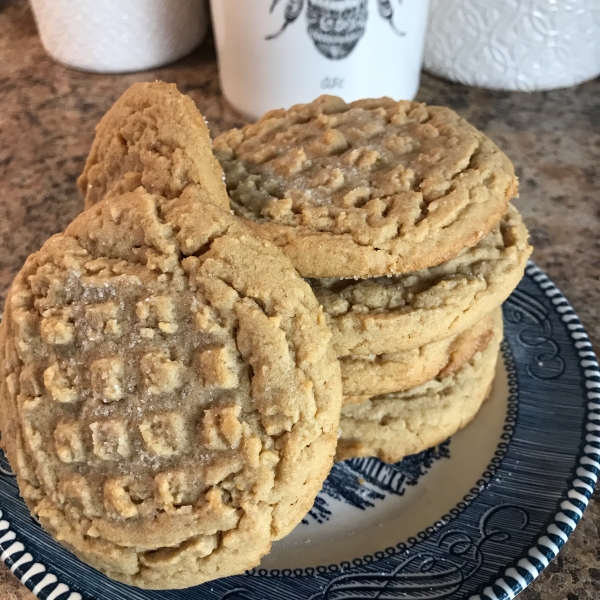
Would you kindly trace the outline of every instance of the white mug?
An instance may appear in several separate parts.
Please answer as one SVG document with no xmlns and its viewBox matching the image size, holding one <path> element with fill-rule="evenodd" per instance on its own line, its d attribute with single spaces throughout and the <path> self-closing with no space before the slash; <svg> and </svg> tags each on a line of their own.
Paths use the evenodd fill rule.
<svg viewBox="0 0 600 600">
<path fill-rule="evenodd" d="M 205 37 L 208 21 L 205 0 L 178 0 L 174 2 L 163 0 L 31 0 L 33 10 L 42 43 L 47 53 L 57 61 L 67 66 L 87 71 L 113 73 L 145 70 L 166 64 L 185 56 L 200 44 Z"/>
<path fill-rule="evenodd" d="M 268 110 L 308 102 L 325 93 L 337 95 L 348 101 L 369 97 L 389 96 L 396 99 L 412 99 L 418 90 L 427 17 L 428 0 L 211 0 L 212 15 L 217 47 L 221 85 L 225 97 L 238 111 L 252 118 L 258 118 Z"/>
</svg>

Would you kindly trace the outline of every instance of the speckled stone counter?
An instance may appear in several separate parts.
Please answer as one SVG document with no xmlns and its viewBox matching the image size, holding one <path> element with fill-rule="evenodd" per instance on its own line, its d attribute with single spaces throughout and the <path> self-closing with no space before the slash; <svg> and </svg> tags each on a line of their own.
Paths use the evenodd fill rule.
<svg viewBox="0 0 600 600">
<path fill-rule="evenodd" d="M 176 83 L 180 90 L 190 95 L 207 118 L 213 135 L 246 122 L 226 104 L 220 92 L 214 48 L 210 40 L 191 56 L 168 67 L 144 73 L 125 75 L 94 75 L 69 70 L 53 62 L 43 52 L 27 3 L 0 1 L 0 306 L 4 301 L 7 288 L 28 254 L 38 249 L 49 236 L 63 229 L 82 208 L 82 199 L 75 185 L 94 135 L 94 124 L 132 82 L 159 79 Z M 515 162 L 522 186 L 518 205 L 528 225 L 535 248 L 533 259 L 549 274 L 570 299 L 588 331 L 596 348 L 600 350 L 600 80 L 593 81 L 571 89 L 531 94 L 496 92 L 474 89 L 424 76 L 418 100 L 452 107 L 495 140 Z M 575 534 L 551 566 L 519 597 L 525 600 L 597 600 L 600 596 L 600 497 L 597 492 Z M 34 597 L 0 564 L 0 600 L 22 600 Z"/>
</svg>

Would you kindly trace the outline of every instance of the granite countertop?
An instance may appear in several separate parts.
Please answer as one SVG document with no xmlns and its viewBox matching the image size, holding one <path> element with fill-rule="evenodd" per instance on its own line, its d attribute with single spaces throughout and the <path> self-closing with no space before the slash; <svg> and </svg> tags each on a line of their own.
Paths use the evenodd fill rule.
<svg viewBox="0 0 600 600">
<path fill-rule="evenodd" d="M 214 136 L 231 127 L 245 125 L 245 120 L 226 104 L 220 91 L 214 47 L 210 38 L 191 56 L 165 68 L 129 75 L 94 75 L 66 69 L 50 60 L 42 49 L 29 8 L 25 2 L 0 0 L 0 307 L 3 303 L 8 286 L 29 253 L 38 249 L 49 236 L 65 228 L 82 208 L 82 199 L 75 185 L 94 135 L 94 124 L 132 82 L 159 79 L 176 83 L 180 90 L 190 95 L 206 117 Z M 450 106 L 494 139 L 517 165 L 521 192 L 517 203 L 530 230 L 535 250 L 533 257 L 567 295 L 585 325 L 596 348 L 600 350 L 600 79 L 570 89 L 528 94 L 487 91 L 465 87 L 424 75 L 417 100 Z M 554 562 L 520 598 L 524 600 L 594 600 L 600 597 L 600 496 L 597 491 L 575 533 Z M 4 600 L 28 600 L 34 598 L 0 563 L 0 598 Z"/>
</svg>

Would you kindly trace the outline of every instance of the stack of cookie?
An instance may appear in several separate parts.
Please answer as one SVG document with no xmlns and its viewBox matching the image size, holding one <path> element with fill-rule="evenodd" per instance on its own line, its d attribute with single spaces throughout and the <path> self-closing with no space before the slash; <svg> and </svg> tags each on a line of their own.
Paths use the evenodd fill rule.
<svg viewBox="0 0 600 600">
<path fill-rule="evenodd" d="M 135 84 L 102 119 L 80 183 L 88 209 L 29 258 L 10 289 L 0 330 L 0 426 L 3 447 L 16 474 L 22 497 L 47 531 L 88 564 L 125 583 L 153 589 L 186 587 L 249 569 L 305 516 L 336 458 L 376 456 L 391 462 L 442 441 L 473 418 L 490 389 L 503 328 L 499 306 L 520 280 L 530 249 L 520 216 L 509 204 L 517 189 L 512 165 L 493 143 L 450 110 L 385 99 L 346 103 L 333 97 L 265 115 L 257 124 L 223 134 L 213 145 L 225 172 L 228 196 L 205 123 L 192 102 L 169 84 Z"/>
<path fill-rule="evenodd" d="M 255 231 L 278 245 L 310 284 L 325 311 L 341 366 L 344 400 L 336 459 L 375 456 L 392 463 L 440 442 L 470 422 L 489 393 L 502 334 L 501 305 L 521 279 L 530 250 L 526 230 L 516 209 L 508 203 L 518 192 L 512 163 L 489 139 L 449 109 L 390 99 L 364 100 L 348 104 L 336 97 L 324 96 L 309 104 L 271 112 L 252 125 L 225 133 L 214 141 L 215 154 L 223 166 L 234 212 L 251 222 Z"/>
</svg>

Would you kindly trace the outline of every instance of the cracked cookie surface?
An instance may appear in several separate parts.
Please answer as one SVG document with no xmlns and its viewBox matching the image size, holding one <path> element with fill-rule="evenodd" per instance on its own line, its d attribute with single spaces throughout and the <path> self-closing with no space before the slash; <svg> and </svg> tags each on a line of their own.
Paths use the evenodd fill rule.
<svg viewBox="0 0 600 600">
<path fill-rule="evenodd" d="M 340 359 L 342 378 L 342 387 L 345 404 L 354 403 L 361 400 L 363 396 L 371 397 L 376 395 L 402 391 L 422 384 L 434 378 L 441 380 L 455 373 L 477 353 L 486 348 L 492 337 L 494 318 L 501 318 L 500 309 L 496 309 L 495 314 L 487 316 L 473 326 L 458 335 L 414 349 L 393 354 L 373 355 L 366 357 L 344 357 Z"/>
<path fill-rule="evenodd" d="M 96 126 L 96 136 L 78 184 L 85 197 L 85 207 L 89 208 L 104 198 L 133 191 L 141 186 L 151 193 L 170 199 L 192 193 L 198 199 L 229 211 L 229 199 L 222 183 L 223 171 L 212 153 L 210 135 L 204 119 L 189 96 L 180 93 L 175 85 L 157 81 L 132 85 L 116 102 Z"/>
<path fill-rule="evenodd" d="M 326 313 L 338 356 L 393 353 L 422 346 L 460 333 L 500 306 L 519 283 L 532 250 L 528 242 L 528 233 L 517 210 L 509 205 L 509 209 L 497 226 L 473 248 L 466 248 L 453 259 L 437 266 L 404 275 L 363 280 L 313 279 L 309 281 Z"/>
<path fill-rule="evenodd" d="M 214 141 L 214 151 L 224 170 L 233 211 L 255 223 L 260 234 L 279 245 L 304 277 L 368 277 L 409 272 L 439 264 L 450 259 L 466 246 L 473 246 L 488 233 L 506 211 L 508 201 L 517 194 L 517 182 L 512 164 L 493 142 L 450 109 L 388 98 L 361 100 L 347 104 L 338 97 L 322 96 L 310 104 L 269 112 L 256 123 L 224 133 Z"/>
<path fill-rule="evenodd" d="M 0 329 L 0 426 L 3 444 L 27 504 L 48 532 L 83 560 L 113 578 L 135 586 L 151 588 L 179 588 L 241 572 L 257 564 L 274 540 L 288 533 L 306 514 L 330 469 L 336 444 L 341 397 L 339 366 L 332 349 L 324 317 L 311 290 L 276 247 L 252 234 L 240 220 L 214 206 L 183 198 L 169 201 L 140 190 L 94 205 L 29 258 L 11 287 Z"/>
<path fill-rule="evenodd" d="M 486 349 L 478 353 L 456 373 L 441 380 L 435 379 L 404 392 L 379 395 L 362 402 L 343 406 L 340 424 L 342 433 L 337 447 L 336 460 L 343 460 L 357 457 L 374 456 L 391 463 L 397 462 L 408 456 L 434 446 L 464 427 L 473 419 L 490 392 L 496 366 L 502 334 L 502 322 L 499 318 L 494 325 L 494 334 Z"/>
</svg>

